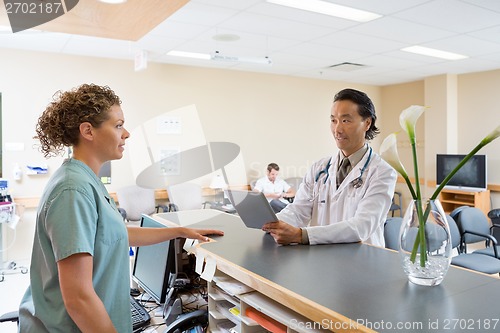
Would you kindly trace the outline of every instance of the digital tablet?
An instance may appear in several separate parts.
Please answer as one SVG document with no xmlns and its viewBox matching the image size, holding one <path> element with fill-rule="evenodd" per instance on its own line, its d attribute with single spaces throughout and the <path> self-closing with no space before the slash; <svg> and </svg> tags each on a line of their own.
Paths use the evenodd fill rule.
<svg viewBox="0 0 500 333">
<path fill-rule="evenodd" d="M 275 222 L 279 220 L 266 198 L 262 192 L 234 190 L 227 190 L 227 195 L 232 203 L 241 219 L 248 228 L 252 228 L 261 229 L 263 225 L 269 222 Z"/>
</svg>

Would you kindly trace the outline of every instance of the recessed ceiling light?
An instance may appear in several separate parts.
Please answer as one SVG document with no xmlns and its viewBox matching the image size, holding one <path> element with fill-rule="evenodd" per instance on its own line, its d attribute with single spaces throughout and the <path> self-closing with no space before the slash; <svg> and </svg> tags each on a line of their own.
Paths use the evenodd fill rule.
<svg viewBox="0 0 500 333">
<path fill-rule="evenodd" d="M 174 50 L 169 52 L 166 54 L 170 56 L 183 57 L 199 59 L 203 59 L 207 60 L 211 59 L 211 55 L 210 54 L 198 53 L 191 52 L 179 51 Z"/>
<path fill-rule="evenodd" d="M 381 15 L 374 13 L 340 5 L 334 4 L 329 2 L 317 0 L 267 0 L 267 2 L 290 7 L 332 16 L 360 22 L 367 22 L 381 17 Z"/>
<path fill-rule="evenodd" d="M 416 46 L 407 47 L 400 50 L 407 52 L 423 55 L 439 58 L 449 60 L 456 60 L 465 59 L 469 57 L 464 55 L 463 55 L 444 51 L 425 47 L 416 45 Z"/>
<path fill-rule="evenodd" d="M 228 42 L 230 42 L 235 41 L 240 39 L 241 38 L 237 35 L 233 34 L 217 34 L 215 35 L 211 38 L 217 41 Z"/>
</svg>

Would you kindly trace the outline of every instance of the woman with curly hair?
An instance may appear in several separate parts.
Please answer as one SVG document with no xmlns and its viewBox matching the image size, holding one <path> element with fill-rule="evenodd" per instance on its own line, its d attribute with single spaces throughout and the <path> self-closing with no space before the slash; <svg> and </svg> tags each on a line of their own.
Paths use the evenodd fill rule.
<svg viewBox="0 0 500 333">
<path fill-rule="evenodd" d="M 44 191 L 38 208 L 30 274 L 30 284 L 20 305 L 20 332 L 107 332 L 132 332 L 132 326 L 129 299 L 129 246 L 141 246 L 153 244 L 179 237 L 208 241 L 207 234 L 223 235 L 221 231 L 184 228 L 127 228 L 111 197 L 97 175 L 101 167 L 105 162 L 122 158 L 125 142 L 130 134 L 124 127 L 124 117 L 119 97 L 108 87 L 91 84 L 84 84 L 70 91 L 57 93 L 53 100 L 39 118 L 36 128 L 37 138 L 41 142 L 40 149 L 46 158 L 64 153 L 66 147 L 73 147 L 73 157 L 65 160 L 62 165 L 51 177 Z"/>
</svg>

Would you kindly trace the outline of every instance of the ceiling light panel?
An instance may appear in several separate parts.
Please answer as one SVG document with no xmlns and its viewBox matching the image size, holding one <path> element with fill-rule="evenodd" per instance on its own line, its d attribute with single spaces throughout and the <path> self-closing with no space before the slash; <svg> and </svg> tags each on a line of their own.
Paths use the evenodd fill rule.
<svg viewBox="0 0 500 333">
<path fill-rule="evenodd" d="M 167 53 L 167 55 L 171 56 L 180 57 L 209 60 L 210 58 L 211 60 L 211 55 L 209 54 L 200 53 L 190 52 L 178 51 L 174 50 Z"/>
<path fill-rule="evenodd" d="M 381 15 L 374 13 L 353 8 L 335 4 L 329 2 L 317 0 L 267 0 L 267 2 L 275 4 L 294 8 L 318 13 L 346 19 L 358 22 L 367 22 L 381 17 Z"/>
<path fill-rule="evenodd" d="M 457 60 L 469 58 L 467 56 L 450 52 L 448 52 L 436 49 L 415 45 L 415 46 L 406 47 L 401 49 L 402 51 L 423 55 L 438 58 L 449 60 Z"/>
</svg>

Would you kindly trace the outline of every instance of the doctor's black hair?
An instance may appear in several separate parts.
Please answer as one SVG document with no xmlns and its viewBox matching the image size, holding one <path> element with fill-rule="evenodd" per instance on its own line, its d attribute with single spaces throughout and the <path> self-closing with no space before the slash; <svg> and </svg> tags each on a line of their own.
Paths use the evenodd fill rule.
<svg viewBox="0 0 500 333">
<path fill-rule="evenodd" d="M 370 128 L 366 131 L 365 135 L 365 139 L 371 140 L 377 136 L 381 131 L 376 127 L 375 123 L 377 118 L 375 112 L 375 108 L 370 98 L 363 92 L 353 89 L 346 88 L 340 91 L 334 96 L 334 102 L 338 101 L 347 100 L 351 101 L 358 105 L 358 112 L 363 119 L 371 118 L 372 120 Z"/>
</svg>

